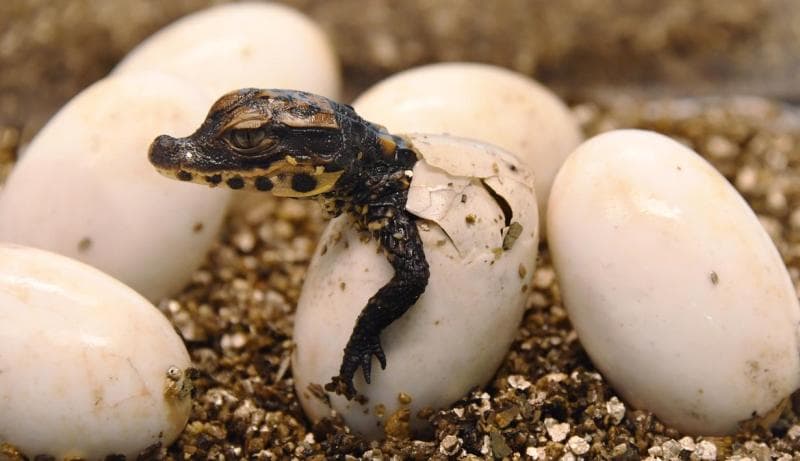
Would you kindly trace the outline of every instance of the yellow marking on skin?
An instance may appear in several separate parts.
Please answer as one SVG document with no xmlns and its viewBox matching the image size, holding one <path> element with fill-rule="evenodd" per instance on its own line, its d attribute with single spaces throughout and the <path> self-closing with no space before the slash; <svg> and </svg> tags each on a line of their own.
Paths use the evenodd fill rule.
<svg viewBox="0 0 800 461">
<path fill-rule="evenodd" d="M 296 171 L 286 173 L 282 180 L 279 180 L 277 176 L 271 177 L 274 185 L 271 191 L 274 195 L 281 197 L 288 197 L 299 198 L 312 196 L 322 194 L 330 191 L 335 185 L 339 178 L 343 173 L 343 171 L 333 172 L 327 172 L 314 176 L 317 180 L 317 186 L 312 190 L 305 192 L 301 192 L 294 190 L 291 186 L 292 178 L 295 173 L 304 173 L 308 174 L 308 171 Z"/>
<path fill-rule="evenodd" d="M 376 231 L 381 229 L 385 227 L 385 223 L 381 221 L 372 221 L 374 222 L 369 222 L 367 225 L 367 229 L 371 231 Z"/>
<path fill-rule="evenodd" d="M 380 135 L 379 139 L 380 147 L 381 147 L 382 153 L 385 157 L 393 157 L 397 149 L 397 145 L 395 141 L 389 136 Z"/>
<path fill-rule="evenodd" d="M 274 187 L 269 191 L 277 196 L 286 197 L 307 197 L 325 193 L 331 191 L 344 171 L 325 172 L 323 166 L 300 165 L 294 157 L 288 156 L 275 162 L 266 170 L 261 169 L 236 171 L 233 170 L 219 173 L 221 177 L 220 183 L 224 184 L 229 178 L 240 177 L 245 181 L 245 187 L 249 189 L 254 188 L 255 178 L 267 176 L 272 182 Z M 313 176 L 317 183 L 315 188 L 306 192 L 299 192 L 291 188 L 293 175 L 301 173 Z M 208 173 L 185 168 L 182 170 L 192 174 L 192 182 L 208 185 L 204 178 Z M 156 169 L 162 174 L 173 178 L 177 177 L 178 169 Z"/>
</svg>

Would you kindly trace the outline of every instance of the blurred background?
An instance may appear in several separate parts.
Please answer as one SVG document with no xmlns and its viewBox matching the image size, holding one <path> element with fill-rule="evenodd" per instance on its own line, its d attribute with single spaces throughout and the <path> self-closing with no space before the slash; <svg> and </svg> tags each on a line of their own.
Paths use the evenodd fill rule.
<svg viewBox="0 0 800 461">
<path fill-rule="evenodd" d="M 533 76 L 571 102 L 618 94 L 658 96 L 750 94 L 797 102 L 800 98 L 800 5 L 796 0 L 562 0 L 499 0 L 491 2 L 480 0 L 281 0 L 313 17 L 331 36 L 343 67 L 345 100 L 351 98 L 368 85 L 398 70 L 430 62 L 461 60 L 497 64 Z M 224 1 L 200 0 L 4 0 L 0 2 L 0 156 L 13 156 L 18 145 L 28 140 L 57 109 L 84 87 L 105 75 L 134 45 L 166 24 L 187 13 Z"/>
</svg>

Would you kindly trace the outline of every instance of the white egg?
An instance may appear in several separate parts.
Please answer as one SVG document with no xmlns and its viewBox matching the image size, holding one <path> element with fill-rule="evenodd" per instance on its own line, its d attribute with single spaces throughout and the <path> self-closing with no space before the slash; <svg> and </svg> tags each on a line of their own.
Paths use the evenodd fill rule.
<svg viewBox="0 0 800 461">
<path fill-rule="evenodd" d="M 470 63 L 445 63 L 424 66 L 396 74 L 368 89 L 352 105 L 364 119 L 386 126 L 390 132 L 413 132 L 442 133 L 476 139 L 497 145 L 518 156 L 534 174 L 542 229 L 544 230 L 544 214 L 553 178 L 566 157 L 582 141 L 582 135 L 568 108 L 550 91 L 536 82 L 520 74 L 494 66 Z"/>
<path fill-rule="evenodd" d="M 365 405 L 329 393 L 331 405 L 354 430 L 374 439 L 381 436 L 386 421 L 401 408 L 410 409 L 412 429 L 421 429 L 425 422 L 415 417 L 420 408 L 441 408 L 464 396 L 473 386 L 482 386 L 493 376 L 514 338 L 523 313 L 527 287 L 534 270 L 539 229 L 535 195 L 527 170 L 511 155 L 495 147 L 469 140 L 440 136 L 414 135 L 411 139 L 424 158 L 415 164 L 406 208 L 416 216 L 431 274 L 425 293 L 409 311 L 385 330 L 381 337 L 388 364 L 384 371 L 373 359 L 372 383 L 367 385 L 359 371 L 354 382 L 358 391 L 369 399 Z M 372 295 L 392 277 L 393 270 L 383 255 L 376 252 L 375 241 L 364 242 L 346 215 L 332 220 L 322 237 L 306 277 L 296 313 L 294 338 L 297 345 L 293 359 L 295 386 L 307 415 L 314 421 L 329 415 L 331 409 L 314 394 L 338 372 L 345 346 L 357 316 Z M 510 221 L 520 224 L 508 227 L 502 205 L 490 190 L 507 202 L 511 212 Z M 518 230 L 522 229 L 517 239 L 506 239 L 507 251 L 502 248 L 510 228 Z M 400 392 L 410 397 L 410 403 L 397 400 Z"/>
<path fill-rule="evenodd" d="M 244 2 L 217 6 L 191 14 L 162 29 L 131 51 L 115 70 L 116 74 L 152 69 L 170 73 L 202 87 L 206 92 L 206 110 L 219 96 L 232 90 L 248 87 L 265 88 L 282 88 L 303 90 L 334 98 L 338 97 L 340 82 L 338 62 L 332 45 L 320 28 L 308 18 L 294 9 L 274 3 Z"/>
<path fill-rule="evenodd" d="M 173 77 L 153 73 L 125 75 L 101 80 L 78 95 L 57 113 L 33 140 L 0 192 L 0 240 L 46 249 L 83 261 L 108 273 L 153 300 L 173 294 L 183 286 L 203 260 L 219 229 L 229 197 L 229 192 L 187 186 L 160 176 L 147 160 L 148 144 L 161 133 L 188 135 L 201 123 L 206 110 L 197 89 Z"/>
<path fill-rule="evenodd" d="M 191 406 L 191 381 L 187 376 L 190 360 L 184 345 L 170 324 L 157 309 L 134 291 L 100 271 L 68 258 L 32 248 L 3 244 L 0 248 L 0 441 L 11 444 L 32 458 L 36 455 L 48 455 L 58 459 L 102 459 L 107 455 L 124 455 L 133 460 L 143 450 L 157 443 L 168 445 L 180 434 L 187 421 Z"/>
<path fill-rule="evenodd" d="M 709 435 L 734 433 L 740 421 L 771 416 L 800 384 L 800 360 L 798 338 L 800 306 L 786 269 L 776 249 L 750 208 L 732 187 L 710 164 L 686 147 L 662 135 L 638 130 L 621 130 L 600 135 L 585 142 L 568 158 L 556 179 L 550 196 L 548 225 L 550 250 L 560 283 L 563 300 L 582 343 L 593 362 L 615 388 L 634 407 L 650 410 L 667 424 L 687 433 Z"/>
</svg>

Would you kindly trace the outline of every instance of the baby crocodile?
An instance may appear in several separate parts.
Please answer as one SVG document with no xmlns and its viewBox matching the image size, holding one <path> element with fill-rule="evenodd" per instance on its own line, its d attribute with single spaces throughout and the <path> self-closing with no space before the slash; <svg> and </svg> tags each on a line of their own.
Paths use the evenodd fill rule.
<svg viewBox="0 0 800 461">
<path fill-rule="evenodd" d="M 412 168 L 420 157 L 409 142 L 358 116 L 353 108 L 310 93 L 286 90 L 241 89 L 222 96 L 212 107 L 206 119 L 195 133 L 185 138 L 176 138 L 161 134 L 150 146 L 149 159 L 159 172 L 169 177 L 214 186 L 224 184 L 233 189 L 252 189 L 286 197 L 316 197 L 331 217 L 349 212 L 358 230 L 370 233 L 377 241 L 394 269 L 393 278 L 370 298 L 358 317 L 346 347 L 339 373 L 325 388 L 352 399 L 356 394 L 352 378 L 361 367 L 366 383 L 370 382 L 372 356 L 377 357 L 383 369 L 387 364 L 380 342 L 380 333 L 414 304 L 425 290 L 429 277 L 429 268 L 414 218 L 405 208 Z"/>
</svg>

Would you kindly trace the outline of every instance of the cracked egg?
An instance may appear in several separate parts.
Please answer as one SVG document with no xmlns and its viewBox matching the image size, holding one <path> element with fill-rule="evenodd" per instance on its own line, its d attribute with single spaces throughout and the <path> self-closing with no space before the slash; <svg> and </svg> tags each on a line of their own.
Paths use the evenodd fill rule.
<svg viewBox="0 0 800 461">
<path fill-rule="evenodd" d="M 187 421 L 191 407 L 190 359 L 183 343 L 165 317 L 139 294 L 111 277 L 85 264 L 56 254 L 21 246 L 2 244 L 0 248 L 0 442 L 12 444 L 32 459 L 41 455 L 56 459 L 102 459 L 109 455 L 122 455 L 134 460 L 142 450 L 157 444 L 168 445 L 181 433 Z"/>
<path fill-rule="evenodd" d="M 392 277 L 392 269 L 384 256 L 376 251 L 378 245 L 353 229 L 346 214 L 332 220 L 323 234 L 307 274 L 297 309 L 294 338 L 296 345 L 293 361 L 296 389 L 307 415 L 314 421 L 331 414 L 332 409 L 342 415 L 352 429 L 368 437 L 379 438 L 387 431 L 422 430 L 426 422 L 416 416 L 421 409 L 441 408 L 464 396 L 472 387 L 484 385 L 492 377 L 511 345 L 524 310 L 524 305 L 536 261 L 539 222 L 532 176 L 513 155 L 485 143 L 440 135 L 412 135 L 408 137 L 423 157 L 414 167 L 406 208 L 416 216 L 431 274 L 426 291 L 414 306 L 380 335 L 387 361 L 384 371 L 373 358 L 372 383 L 367 385 L 360 372 L 356 374 L 355 387 L 366 399 L 347 400 L 322 388 L 338 372 L 344 348 L 356 319 L 369 298 Z"/>
</svg>

